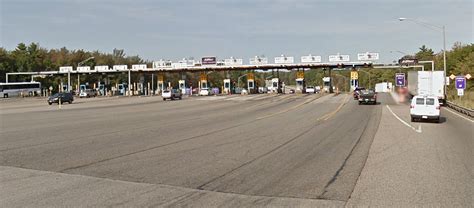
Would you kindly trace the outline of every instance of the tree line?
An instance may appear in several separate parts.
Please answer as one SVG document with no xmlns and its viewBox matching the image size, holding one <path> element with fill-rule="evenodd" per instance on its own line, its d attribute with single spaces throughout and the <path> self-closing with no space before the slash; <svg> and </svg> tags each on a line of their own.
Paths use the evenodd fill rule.
<svg viewBox="0 0 474 208">
<path fill-rule="evenodd" d="M 37 43 L 31 43 L 27 45 L 24 43 L 19 43 L 15 49 L 10 51 L 0 46 L 0 80 L 4 81 L 6 72 L 27 72 L 50 71 L 58 70 L 60 66 L 70 66 L 77 67 L 79 63 L 91 57 L 95 57 L 82 65 L 93 67 L 97 65 L 111 65 L 125 64 L 130 66 L 133 64 L 146 64 L 151 65 L 151 61 L 145 61 L 137 55 L 133 56 L 127 56 L 122 49 L 115 49 L 110 53 L 99 52 L 99 51 L 70 50 L 65 47 L 57 49 L 47 49 L 42 47 Z M 457 41 L 447 53 L 447 76 L 452 74 L 457 75 L 461 75 L 470 74 L 474 77 L 474 44 L 462 44 Z M 359 83 L 364 86 L 369 86 L 368 76 L 363 76 L 370 73 L 372 87 L 375 83 L 387 81 L 393 83 L 394 75 L 399 70 L 393 69 L 361 69 L 368 73 L 359 73 Z M 412 55 L 407 55 L 401 58 L 416 58 L 419 60 L 434 60 L 436 70 L 443 70 L 443 56 L 442 52 L 436 52 L 424 45 L 420 47 L 418 52 Z M 308 85 L 322 85 L 322 77 L 327 76 L 327 72 L 322 70 L 312 70 L 304 73 Z M 348 83 L 348 79 L 343 77 L 349 77 L 349 72 L 345 71 L 333 72 L 342 76 L 334 76 L 333 79 L 340 88 L 345 89 L 344 85 Z M 220 80 L 229 75 L 222 73 L 213 73 L 209 75 L 210 82 L 217 86 L 223 85 Z M 295 72 L 280 73 L 280 78 L 288 85 L 294 85 Z M 245 72 L 230 72 L 230 78 L 235 80 Z M 11 81 L 25 81 L 28 77 L 15 76 L 10 78 Z M 256 77 L 263 82 L 266 76 L 271 76 L 271 73 L 260 74 L 257 73 Z M 474 78 L 468 81 L 468 89 L 474 89 L 473 82 Z M 172 79 L 180 79 L 179 75 L 167 75 Z M 432 68 L 428 63 L 424 68 L 429 69 Z M 194 75 L 186 73 L 189 77 Z M 240 81 L 245 83 L 245 78 Z M 451 84 L 450 89 L 454 87 Z M 192 80 L 198 79 L 193 77 Z"/>
</svg>

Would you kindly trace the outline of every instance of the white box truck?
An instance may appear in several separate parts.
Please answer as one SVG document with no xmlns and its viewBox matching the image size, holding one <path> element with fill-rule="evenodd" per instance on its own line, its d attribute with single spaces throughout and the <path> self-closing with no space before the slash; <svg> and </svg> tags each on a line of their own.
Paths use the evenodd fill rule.
<svg viewBox="0 0 474 208">
<path fill-rule="evenodd" d="M 419 95 L 433 96 L 437 97 L 440 103 L 445 103 L 444 81 L 445 78 L 444 71 L 409 71 L 407 76 L 408 90 L 410 94 L 414 96 Z"/>
</svg>

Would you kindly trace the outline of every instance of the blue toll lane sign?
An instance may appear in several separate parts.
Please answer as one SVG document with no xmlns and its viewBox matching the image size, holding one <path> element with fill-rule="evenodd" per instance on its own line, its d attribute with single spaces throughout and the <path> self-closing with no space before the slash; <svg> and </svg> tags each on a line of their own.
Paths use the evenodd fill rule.
<svg viewBox="0 0 474 208">
<path fill-rule="evenodd" d="M 456 89 L 465 89 L 466 87 L 466 78 L 464 77 L 456 77 L 455 80 Z"/>
<path fill-rule="evenodd" d="M 396 86 L 405 86 L 405 74 L 403 73 L 396 73 L 395 82 L 396 80 Z"/>
</svg>

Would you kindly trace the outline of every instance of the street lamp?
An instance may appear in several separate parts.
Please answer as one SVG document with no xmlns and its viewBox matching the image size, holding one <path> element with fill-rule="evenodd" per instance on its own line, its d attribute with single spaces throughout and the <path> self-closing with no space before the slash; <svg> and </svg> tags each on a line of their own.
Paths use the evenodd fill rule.
<svg viewBox="0 0 474 208">
<path fill-rule="evenodd" d="M 369 87 L 368 85 L 367 89 L 370 88 L 371 84 L 371 74 L 368 72 L 362 70 L 358 70 L 358 71 L 363 72 L 367 74 L 368 74 L 369 82 Z"/>
<path fill-rule="evenodd" d="M 395 51 L 390 51 L 390 53 L 396 52 L 401 54 L 404 55 L 409 55 L 407 53 L 397 50 Z"/>
<path fill-rule="evenodd" d="M 445 76 L 447 76 L 446 73 L 446 45 L 445 26 L 440 26 L 436 25 L 426 22 L 415 19 L 402 17 L 397 19 L 400 21 L 411 21 L 417 24 L 421 25 L 425 27 L 432 28 L 442 31 L 443 37 L 443 67 Z M 446 94 L 446 81 L 444 78 L 444 88 L 445 100 L 447 99 Z"/>
<path fill-rule="evenodd" d="M 90 57 L 80 62 L 79 62 L 77 66 L 79 67 L 83 65 L 85 63 L 90 60 L 95 59 L 95 57 L 91 56 L 93 57 Z M 77 92 L 80 92 L 80 75 L 77 71 L 77 78 L 78 82 L 77 87 Z"/>
</svg>

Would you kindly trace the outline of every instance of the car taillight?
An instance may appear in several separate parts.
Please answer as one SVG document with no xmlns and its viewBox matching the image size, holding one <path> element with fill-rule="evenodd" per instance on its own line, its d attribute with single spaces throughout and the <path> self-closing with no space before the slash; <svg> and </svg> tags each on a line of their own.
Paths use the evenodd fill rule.
<svg viewBox="0 0 474 208">
<path fill-rule="evenodd" d="M 435 109 L 440 110 L 440 106 L 439 105 L 435 107 L 437 108 Z"/>
</svg>

